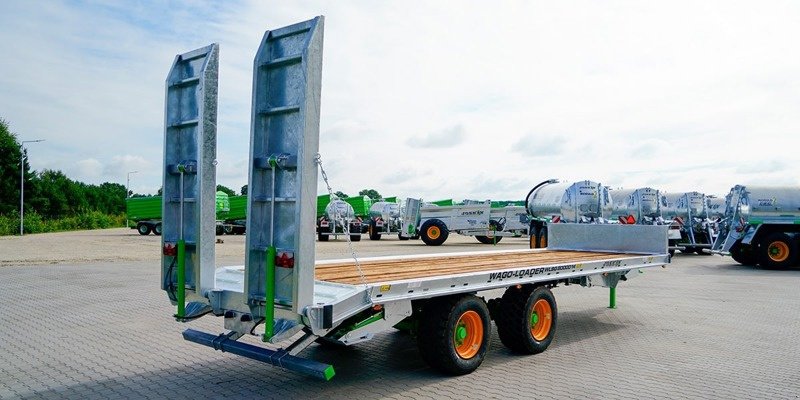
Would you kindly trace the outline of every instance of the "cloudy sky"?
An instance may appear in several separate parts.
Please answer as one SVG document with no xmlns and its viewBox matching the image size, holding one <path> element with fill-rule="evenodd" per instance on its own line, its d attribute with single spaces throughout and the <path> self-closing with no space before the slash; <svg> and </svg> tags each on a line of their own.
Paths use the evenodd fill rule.
<svg viewBox="0 0 800 400">
<path fill-rule="evenodd" d="M 220 87 L 218 131 L 218 182 L 238 190 L 247 180 L 252 60 L 264 31 L 325 14 L 325 32 L 320 149 L 334 189 L 353 194 L 364 187 L 400 197 L 517 199 L 542 179 L 595 180 L 617 188 L 655 187 L 671 192 L 696 190 L 723 196 L 736 183 L 800 184 L 797 168 L 800 127 L 800 1 L 496 1 L 182 1 L 45 1 L 7 0 L 0 2 L 0 113 L 22 140 L 47 139 L 28 147 L 33 169 L 60 169 L 73 178 L 90 183 L 125 182 L 127 172 L 132 170 L 132 191 L 155 193 L 161 182 L 164 80 L 175 55 L 215 42 L 220 43 Z"/>
</svg>

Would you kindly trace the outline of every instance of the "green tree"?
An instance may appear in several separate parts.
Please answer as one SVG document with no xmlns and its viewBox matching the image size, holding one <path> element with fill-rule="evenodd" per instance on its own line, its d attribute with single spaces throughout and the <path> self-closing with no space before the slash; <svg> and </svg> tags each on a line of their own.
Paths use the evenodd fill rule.
<svg viewBox="0 0 800 400">
<path fill-rule="evenodd" d="M 248 184 L 246 184 L 241 187 L 241 195 L 247 195 L 248 193 Z"/>
<path fill-rule="evenodd" d="M 349 197 L 348 195 L 340 191 L 337 191 L 333 194 L 337 197 L 341 199 L 344 199 Z"/>
<path fill-rule="evenodd" d="M 16 135 L 10 131 L 9 124 L 0 117 L 0 215 L 10 213 L 18 209 L 19 205 L 20 169 L 20 143 Z M 25 188 L 26 200 L 31 198 L 32 188 L 28 181 L 31 177 L 30 168 L 26 152 L 23 157 L 24 176 L 27 184 Z M 26 201 L 26 205 L 30 202 Z"/>
<path fill-rule="evenodd" d="M 373 200 L 380 200 L 382 197 L 376 190 L 372 189 L 364 189 L 359 192 L 360 197 L 361 196 L 367 196 Z"/>
<path fill-rule="evenodd" d="M 216 191 L 221 191 L 227 194 L 229 195 L 227 196 L 235 196 L 236 194 L 237 193 L 233 190 L 223 185 L 218 184 L 216 188 Z"/>
</svg>

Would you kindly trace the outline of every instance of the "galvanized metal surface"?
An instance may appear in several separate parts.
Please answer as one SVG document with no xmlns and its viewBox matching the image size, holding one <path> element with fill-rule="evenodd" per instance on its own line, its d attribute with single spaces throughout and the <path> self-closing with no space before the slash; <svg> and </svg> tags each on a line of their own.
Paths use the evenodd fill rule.
<svg viewBox="0 0 800 400">
<path fill-rule="evenodd" d="M 612 209 L 612 198 L 607 187 L 597 182 L 587 180 L 571 183 L 546 183 L 535 189 L 528 199 L 527 207 L 528 213 L 535 218 L 549 219 L 556 217 L 565 222 L 579 222 L 584 219 L 606 219 L 610 217 Z"/>
<path fill-rule="evenodd" d="M 662 208 L 666 207 L 666 198 L 661 194 L 659 190 L 648 187 L 643 187 L 645 188 L 614 190 L 610 193 L 613 199 L 613 207 L 611 215 L 612 221 L 621 217 L 633 216 L 637 224 L 652 224 L 658 222 L 662 217 Z"/>
<path fill-rule="evenodd" d="M 775 224 L 779 225 L 786 224 L 792 225 L 800 222 L 800 187 L 775 187 L 740 185 L 735 185 L 726 196 L 725 211 L 719 226 L 719 233 L 711 250 L 717 252 L 727 253 L 736 241 L 740 239 L 747 230 L 749 225 Z M 751 235 L 755 233 L 755 229 L 748 230 Z"/>
<path fill-rule="evenodd" d="M 604 251 L 621 252 L 637 254 L 647 254 L 664 255 L 668 253 L 668 246 L 667 235 L 668 225 L 633 225 L 629 226 L 614 224 L 549 224 L 548 249 L 561 250 Z"/>
<path fill-rule="evenodd" d="M 204 293 L 214 288 L 215 224 L 215 182 L 218 69 L 219 45 L 213 44 L 196 50 L 176 56 L 166 81 L 164 148 L 162 243 L 175 245 L 180 239 L 186 240 L 186 274 L 187 300 L 205 302 Z M 176 257 L 162 255 L 162 290 L 177 284 L 177 278 L 173 272 L 168 279 L 163 279 L 171 270 Z"/>
<path fill-rule="evenodd" d="M 254 66 L 249 178 L 249 192 L 246 252 L 247 274 L 245 280 L 246 298 L 255 316 L 262 317 L 264 312 L 262 305 L 265 301 L 288 305 L 295 316 L 313 302 L 314 260 L 314 232 L 307 228 L 315 225 L 317 167 L 314 158 L 318 151 L 323 33 L 324 18 L 320 17 L 265 33 L 255 59 Z M 272 246 L 293 254 L 295 268 L 276 268 L 275 299 L 265 299 L 267 264 L 267 249 Z"/>
</svg>

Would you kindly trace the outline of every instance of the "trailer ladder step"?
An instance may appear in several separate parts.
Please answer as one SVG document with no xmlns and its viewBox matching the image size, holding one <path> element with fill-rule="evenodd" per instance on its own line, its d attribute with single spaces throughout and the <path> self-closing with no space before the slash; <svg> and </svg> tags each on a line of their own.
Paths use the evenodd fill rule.
<svg viewBox="0 0 800 400">
<path fill-rule="evenodd" d="M 262 63 L 260 66 L 269 69 L 278 68 L 294 64 L 299 64 L 302 60 L 302 55 L 293 55 L 279 58 L 269 61 Z"/>
<path fill-rule="evenodd" d="M 282 39 L 290 36 L 302 34 L 310 31 L 311 27 L 309 26 L 296 30 L 289 30 L 285 32 L 280 33 L 271 35 L 266 41 L 274 41 Z"/>
<path fill-rule="evenodd" d="M 170 88 L 173 88 L 187 86 L 200 83 L 200 76 L 196 76 L 170 83 Z"/>
<path fill-rule="evenodd" d="M 295 202 L 297 198 L 293 197 L 277 197 L 273 198 L 271 197 L 257 196 L 253 198 L 254 203 L 255 202 L 272 202 L 270 201 L 279 202 Z"/>
<path fill-rule="evenodd" d="M 277 107 L 274 107 L 261 110 L 259 113 L 266 116 L 271 116 L 290 113 L 299 112 L 300 108 L 299 106 L 281 106 Z"/>
<path fill-rule="evenodd" d="M 192 197 L 184 197 L 183 200 L 184 203 L 192 203 L 196 202 L 196 199 Z M 173 198 L 169 198 L 168 201 L 170 203 L 180 203 L 181 201 L 179 197 L 171 197 Z"/>
<path fill-rule="evenodd" d="M 198 119 L 192 119 L 194 120 L 190 120 L 174 122 L 168 127 L 171 128 L 181 128 L 198 125 L 199 121 Z"/>
</svg>

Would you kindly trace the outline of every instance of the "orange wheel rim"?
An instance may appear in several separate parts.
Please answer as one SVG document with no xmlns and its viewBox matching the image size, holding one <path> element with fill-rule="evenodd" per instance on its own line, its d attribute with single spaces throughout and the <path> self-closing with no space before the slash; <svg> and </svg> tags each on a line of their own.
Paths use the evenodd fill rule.
<svg viewBox="0 0 800 400">
<path fill-rule="evenodd" d="M 438 227 L 433 226 L 428 228 L 427 233 L 428 237 L 431 239 L 438 239 L 441 233 L 441 232 Z"/>
<path fill-rule="evenodd" d="M 477 312 L 470 310 L 461 315 L 456 324 L 453 336 L 455 349 L 458 356 L 463 359 L 471 359 L 477 355 L 482 345 L 484 334 L 484 330 L 482 320 L 480 316 Z"/>
<path fill-rule="evenodd" d="M 539 248 L 546 248 L 547 246 L 547 237 L 543 235 L 540 239 L 539 242 Z"/>
<path fill-rule="evenodd" d="M 540 341 L 546 339 L 550 332 L 552 325 L 552 309 L 549 303 L 545 299 L 540 299 L 535 302 L 531 315 L 531 326 L 530 331 L 535 340 Z"/>
<path fill-rule="evenodd" d="M 533 249 L 535 248 L 536 239 L 535 236 L 531 236 L 530 239 L 530 248 Z"/>
<path fill-rule="evenodd" d="M 776 262 L 781 262 L 786 260 L 789 256 L 789 248 L 787 244 L 781 241 L 776 241 L 769 244 L 767 251 L 770 259 Z"/>
</svg>

